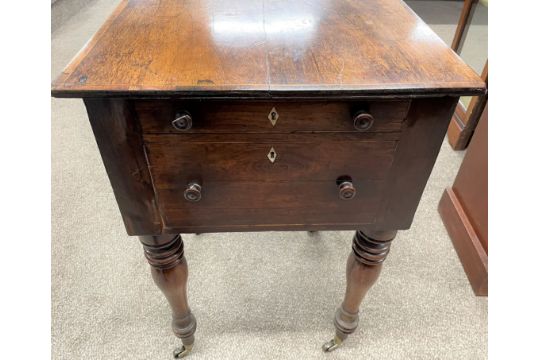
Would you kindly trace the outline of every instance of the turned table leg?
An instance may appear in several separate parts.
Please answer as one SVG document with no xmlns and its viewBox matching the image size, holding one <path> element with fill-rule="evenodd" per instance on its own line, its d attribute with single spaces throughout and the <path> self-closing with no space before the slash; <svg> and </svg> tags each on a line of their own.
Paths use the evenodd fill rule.
<svg viewBox="0 0 540 360">
<path fill-rule="evenodd" d="M 143 236 L 139 237 L 144 249 L 145 255 L 151 266 L 151 273 L 154 281 L 163 293 L 168 301 L 172 311 L 172 328 L 175 335 L 181 339 L 183 346 L 174 352 L 175 358 L 180 358 L 188 355 L 192 348 L 195 339 L 194 335 L 196 328 L 196 320 L 188 305 L 186 287 L 187 283 L 188 271 L 187 262 L 183 255 L 183 242 L 180 235 L 162 235 L 158 236 Z"/>
<path fill-rule="evenodd" d="M 368 291 L 378 278 L 382 268 L 382 263 L 388 254 L 391 242 L 394 238 L 397 232 L 395 231 L 366 231 L 357 231 L 353 239 L 352 250 L 347 261 L 346 273 L 347 285 L 344 299 L 341 305 L 336 311 L 334 321 L 334 325 L 336 329 L 335 337 L 331 340 L 323 345 L 323 350 L 326 352 L 332 351 L 341 345 L 346 338 L 355 331 L 358 325 L 358 311 L 360 304 Z"/>
</svg>

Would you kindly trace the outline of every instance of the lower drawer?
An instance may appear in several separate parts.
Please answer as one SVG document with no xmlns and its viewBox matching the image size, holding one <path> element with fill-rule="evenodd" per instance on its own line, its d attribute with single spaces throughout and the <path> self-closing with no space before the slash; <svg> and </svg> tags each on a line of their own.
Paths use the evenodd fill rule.
<svg viewBox="0 0 540 360">
<path fill-rule="evenodd" d="M 263 135 L 178 135 L 144 135 L 146 151 L 158 204 L 165 227 L 183 232 L 194 232 L 208 224 L 225 229 L 247 226 L 274 226 L 278 227 L 334 224 L 349 225 L 359 225 L 372 223 L 377 213 L 386 175 L 391 166 L 397 142 L 394 134 L 382 135 L 355 134 Z M 348 198 L 344 194 L 343 181 L 352 183 L 346 186 L 354 192 L 354 197 Z M 185 191 L 196 186 L 196 199 L 190 199 Z M 269 154 L 275 152 L 273 161 Z"/>
<path fill-rule="evenodd" d="M 166 228 L 185 229 L 201 227 L 210 224 L 217 227 L 238 226 L 259 226 L 270 225 L 278 227 L 290 225 L 358 224 L 367 224 L 372 222 L 378 208 L 378 201 L 381 194 L 382 181 L 378 180 L 355 182 L 356 196 L 348 200 L 340 200 L 338 187 L 335 182 L 238 182 L 234 183 L 220 182 L 202 182 L 202 196 L 200 201 L 190 202 L 185 200 L 183 187 L 158 190 L 159 205 Z"/>
</svg>

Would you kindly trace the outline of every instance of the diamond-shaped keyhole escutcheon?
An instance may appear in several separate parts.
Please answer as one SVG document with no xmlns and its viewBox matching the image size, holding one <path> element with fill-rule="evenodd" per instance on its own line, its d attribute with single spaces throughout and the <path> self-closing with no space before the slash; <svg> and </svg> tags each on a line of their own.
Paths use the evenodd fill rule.
<svg viewBox="0 0 540 360">
<path fill-rule="evenodd" d="M 279 117 L 279 115 L 275 107 L 273 107 L 268 116 L 268 118 L 273 126 L 275 126 Z"/>
<path fill-rule="evenodd" d="M 273 147 L 272 147 L 268 153 L 267 156 L 271 163 L 274 163 L 277 158 L 277 153 Z"/>
</svg>

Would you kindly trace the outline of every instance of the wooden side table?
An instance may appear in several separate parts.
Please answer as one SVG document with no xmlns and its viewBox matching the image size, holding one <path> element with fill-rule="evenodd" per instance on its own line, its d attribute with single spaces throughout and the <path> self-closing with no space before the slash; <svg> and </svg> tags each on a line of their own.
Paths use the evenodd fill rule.
<svg viewBox="0 0 540 360">
<path fill-rule="evenodd" d="M 282 230 L 356 230 L 347 264 L 347 286 L 344 298 L 335 315 L 336 337 L 323 346 L 325 351 L 334 350 L 358 327 L 358 306 L 379 275 L 397 230 L 409 228 L 460 95 L 483 94 L 486 84 L 400 0 L 290 2 L 273 0 L 243 0 L 223 1 L 125 0 L 53 83 L 53 96 L 82 98 L 128 234 L 140 237 L 154 280 L 169 301 L 173 315 L 172 330 L 184 343 L 174 356 L 185 356 L 193 349 L 196 321 L 186 299 L 187 266 L 180 233 Z"/>
</svg>

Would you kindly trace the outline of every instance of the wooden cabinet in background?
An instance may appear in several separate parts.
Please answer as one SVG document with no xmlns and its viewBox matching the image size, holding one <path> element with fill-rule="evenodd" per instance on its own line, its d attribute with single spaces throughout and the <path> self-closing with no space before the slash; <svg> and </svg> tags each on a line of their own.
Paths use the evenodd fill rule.
<svg viewBox="0 0 540 360">
<path fill-rule="evenodd" d="M 449 234 L 473 289 L 477 296 L 487 296 L 488 292 L 488 177 L 488 107 L 486 103 L 486 105 L 457 176 L 452 187 L 445 190 L 439 204 L 439 212 Z"/>
<path fill-rule="evenodd" d="M 466 149 L 470 142 L 479 120 L 488 101 L 487 93 L 472 98 L 469 102 L 460 101 L 457 106 L 448 128 L 448 142 L 454 150 L 462 150 Z M 452 43 L 451 48 L 460 55 L 479 2 L 478 0 L 465 0 L 464 4 Z M 481 75 L 482 80 L 488 83 L 488 60 L 486 59 Z M 487 0 L 480 2 L 487 8 Z"/>
</svg>

